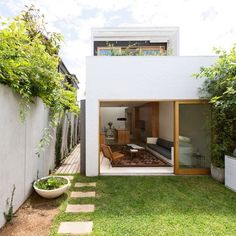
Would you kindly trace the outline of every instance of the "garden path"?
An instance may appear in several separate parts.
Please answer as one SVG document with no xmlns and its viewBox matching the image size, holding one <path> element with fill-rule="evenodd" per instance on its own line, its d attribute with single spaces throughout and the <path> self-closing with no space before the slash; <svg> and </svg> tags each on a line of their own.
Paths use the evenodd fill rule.
<svg viewBox="0 0 236 236">
<path fill-rule="evenodd" d="M 78 144 L 68 157 L 65 160 L 59 168 L 57 169 L 56 174 L 72 174 L 79 173 L 80 171 L 80 144 Z"/>
</svg>

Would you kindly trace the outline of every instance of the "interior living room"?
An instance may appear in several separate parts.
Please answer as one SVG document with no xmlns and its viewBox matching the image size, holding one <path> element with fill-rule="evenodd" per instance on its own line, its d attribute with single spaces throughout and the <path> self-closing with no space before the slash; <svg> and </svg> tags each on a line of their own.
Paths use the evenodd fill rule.
<svg viewBox="0 0 236 236">
<path fill-rule="evenodd" d="M 100 174 L 125 174 L 143 173 L 154 174 L 158 173 L 163 174 L 173 174 L 174 170 L 174 101 L 106 101 L 100 103 Z"/>
</svg>

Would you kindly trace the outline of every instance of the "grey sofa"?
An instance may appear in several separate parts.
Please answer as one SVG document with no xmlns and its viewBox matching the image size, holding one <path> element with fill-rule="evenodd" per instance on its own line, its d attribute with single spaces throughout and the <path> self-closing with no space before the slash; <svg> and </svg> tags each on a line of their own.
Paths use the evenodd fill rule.
<svg viewBox="0 0 236 236">
<path fill-rule="evenodd" d="M 173 142 L 160 138 L 149 137 L 147 140 L 146 149 L 148 150 L 156 156 L 163 159 L 164 160 L 170 164 L 174 165 L 174 150 L 173 146 L 174 146 Z"/>
</svg>

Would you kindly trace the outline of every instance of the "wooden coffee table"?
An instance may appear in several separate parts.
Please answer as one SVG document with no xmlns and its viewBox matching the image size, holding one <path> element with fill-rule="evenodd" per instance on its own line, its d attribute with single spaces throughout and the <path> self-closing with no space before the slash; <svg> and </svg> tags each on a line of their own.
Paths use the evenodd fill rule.
<svg viewBox="0 0 236 236">
<path fill-rule="evenodd" d="M 138 154 L 141 158 L 141 156 L 144 157 L 145 157 L 146 153 L 146 149 L 144 147 L 134 144 L 127 144 L 127 146 L 131 148 L 130 150 L 131 158 L 133 153 Z"/>
<path fill-rule="evenodd" d="M 133 160 L 133 156 L 134 154 L 137 155 L 139 151 L 136 149 L 131 148 L 129 151 L 130 152 L 130 156 Z"/>
<path fill-rule="evenodd" d="M 127 144 L 127 146 L 132 148 L 133 149 L 142 150 L 146 149 L 144 147 L 134 144 Z"/>
</svg>

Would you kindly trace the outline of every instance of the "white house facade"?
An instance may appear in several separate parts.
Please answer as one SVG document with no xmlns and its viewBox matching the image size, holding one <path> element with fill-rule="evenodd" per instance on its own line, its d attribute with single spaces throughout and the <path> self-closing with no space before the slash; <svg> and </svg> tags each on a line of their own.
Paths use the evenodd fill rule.
<svg viewBox="0 0 236 236">
<path fill-rule="evenodd" d="M 206 174 L 209 168 L 208 164 L 210 155 L 205 144 L 201 143 L 205 136 L 207 141 L 210 135 L 203 128 L 203 121 L 206 116 L 208 104 L 199 98 L 199 90 L 204 80 L 194 78 L 193 74 L 199 72 L 200 67 L 212 65 L 217 58 L 210 56 L 179 56 L 179 30 L 175 27 L 164 28 L 117 28 L 94 29 L 92 33 L 92 56 L 87 57 L 86 66 L 86 147 L 85 152 L 87 176 L 108 175 L 149 174 Z M 135 56 L 115 56 L 99 55 L 99 50 L 108 53 L 112 41 L 116 44 L 111 46 L 117 50 L 123 50 L 124 42 L 130 42 L 129 49 L 142 51 L 143 55 Z M 117 161 L 107 157 L 106 151 L 107 145 L 113 153 L 118 150 L 122 157 Z M 162 50 L 162 45 L 165 51 L 164 55 L 151 55 Z M 118 113 L 116 117 L 116 111 L 122 112 L 123 108 L 124 114 Z M 100 42 L 110 42 L 105 46 Z M 135 41 L 144 43 L 131 44 Z M 112 125 L 107 125 L 110 118 Z M 129 144 L 137 145 L 130 148 Z M 103 144 L 104 152 L 100 149 Z M 107 134 L 110 128 L 111 133 Z M 137 154 L 132 157 L 132 153 Z M 161 145 L 156 147 L 153 145 Z"/>
</svg>

